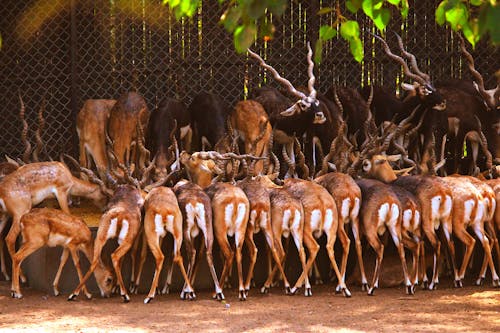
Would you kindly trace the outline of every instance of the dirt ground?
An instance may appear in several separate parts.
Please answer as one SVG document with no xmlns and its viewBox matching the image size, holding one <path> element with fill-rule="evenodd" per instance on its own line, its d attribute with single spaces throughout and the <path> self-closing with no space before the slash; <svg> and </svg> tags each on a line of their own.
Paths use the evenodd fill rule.
<svg viewBox="0 0 500 333">
<path fill-rule="evenodd" d="M 48 331 L 103 332 L 107 331 L 138 332 L 148 331 L 175 332 L 323 332 L 337 331 L 344 332 L 382 332 L 500 332 L 500 290 L 487 287 L 476 287 L 468 286 L 461 289 L 454 289 L 443 286 L 432 292 L 418 290 L 415 296 L 406 296 L 402 288 L 386 288 L 377 290 L 375 296 L 369 297 L 353 286 L 353 297 L 349 299 L 334 294 L 332 285 L 313 287 L 314 296 L 307 298 L 301 295 L 284 296 L 279 289 L 273 289 L 269 295 L 258 294 L 258 289 L 252 289 L 247 302 L 239 302 L 235 289 L 226 291 L 226 304 L 212 300 L 210 291 L 199 292 L 197 301 L 180 301 L 177 293 L 164 296 L 158 296 L 149 304 L 143 304 L 143 295 L 133 295 L 130 303 L 124 304 L 119 296 L 103 300 L 96 294 L 91 301 L 81 297 L 75 302 L 67 302 L 65 296 L 56 297 L 27 288 L 23 289 L 24 298 L 20 300 L 10 299 L 8 282 L 0 281 L 0 331 L 34 331 L 39 332 Z"/>
</svg>

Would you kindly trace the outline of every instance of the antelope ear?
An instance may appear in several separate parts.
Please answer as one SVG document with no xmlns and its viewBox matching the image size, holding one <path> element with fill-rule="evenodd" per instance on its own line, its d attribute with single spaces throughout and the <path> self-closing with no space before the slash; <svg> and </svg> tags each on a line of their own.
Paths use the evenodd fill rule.
<svg viewBox="0 0 500 333">
<path fill-rule="evenodd" d="M 207 160 L 206 162 L 201 164 L 203 166 L 210 172 L 212 172 L 218 175 L 222 174 L 225 172 L 219 168 L 213 160 Z"/>
<path fill-rule="evenodd" d="M 400 160 L 401 158 L 401 154 L 397 154 L 395 155 L 387 155 L 387 157 L 386 157 L 388 162 L 396 162 Z"/>
<path fill-rule="evenodd" d="M 366 159 L 363 162 L 363 171 L 367 173 L 368 172 L 371 170 L 372 165 L 370 160 Z"/>
<path fill-rule="evenodd" d="M 19 163 L 17 162 L 7 155 L 5 155 L 5 157 L 8 163 L 12 164 L 18 167 L 19 167 Z"/>
<path fill-rule="evenodd" d="M 336 172 L 337 170 L 336 165 L 334 163 L 328 162 L 329 171 L 330 170 Z"/>
<path fill-rule="evenodd" d="M 283 111 L 279 114 L 282 116 L 291 116 L 298 112 L 300 109 L 298 105 L 298 101 L 297 103 L 295 103 L 290 107 L 284 111 Z"/>
<path fill-rule="evenodd" d="M 409 175 L 409 174 L 415 167 L 416 166 L 411 166 L 413 167 L 409 167 L 404 169 L 396 170 L 394 170 L 394 173 L 397 175 Z"/>
<path fill-rule="evenodd" d="M 416 87 L 414 85 L 406 83 L 403 82 L 401 85 L 402 89 L 406 90 L 407 91 L 415 92 L 416 91 Z"/>
</svg>

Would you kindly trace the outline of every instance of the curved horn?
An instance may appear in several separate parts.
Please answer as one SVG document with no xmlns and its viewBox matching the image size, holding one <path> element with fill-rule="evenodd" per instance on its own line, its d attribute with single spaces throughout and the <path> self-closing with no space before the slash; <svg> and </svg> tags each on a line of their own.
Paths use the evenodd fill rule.
<svg viewBox="0 0 500 333">
<path fill-rule="evenodd" d="M 482 130 L 482 125 L 477 115 L 474 115 L 475 118 L 478 125 L 478 131 L 480 142 L 481 147 L 486 157 L 486 167 L 488 170 L 492 169 L 493 163 L 492 155 L 488 149 L 488 143 L 486 138 Z"/>
<path fill-rule="evenodd" d="M 427 82 L 430 82 L 430 76 L 427 74 L 422 72 L 418 67 L 417 60 L 416 62 L 416 57 L 411 53 L 407 51 L 404 47 L 402 39 L 395 31 L 394 33 L 398 41 L 398 45 L 402 53 L 406 58 L 410 60 L 411 65 L 416 74 L 420 76 L 424 80 Z"/>
<path fill-rule="evenodd" d="M 28 124 L 25 119 L 25 106 L 20 92 L 19 91 L 20 109 L 19 115 L 22 122 L 23 126 L 21 134 L 21 138 L 24 144 L 25 148 L 25 150 L 23 154 L 23 162 L 26 163 L 30 163 L 31 145 L 27 138 L 28 130 Z"/>
<path fill-rule="evenodd" d="M 282 84 L 287 88 L 289 92 L 302 99 L 305 99 L 307 96 L 301 92 L 296 89 L 295 88 L 291 83 L 291 82 L 284 78 L 280 76 L 278 72 L 273 67 L 269 65 L 257 54 L 252 51 L 252 50 L 249 49 L 247 50 L 250 55 L 251 56 L 259 61 L 261 66 L 270 71 L 275 79 Z"/>
<path fill-rule="evenodd" d="M 423 85 L 427 84 L 426 83 L 424 79 L 419 76 L 411 72 L 407 64 L 404 60 L 404 59 L 397 55 L 393 54 L 385 40 L 381 37 L 377 35 L 372 35 L 376 38 L 382 42 L 384 49 L 385 52 L 389 57 L 402 65 L 405 75 L 418 82 Z"/>
<path fill-rule="evenodd" d="M 475 80 L 473 81 L 477 84 L 477 88 L 480 94 L 483 98 L 491 110 L 495 110 L 496 106 L 494 100 L 486 90 L 484 86 L 484 81 L 482 76 L 475 68 L 474 60 L 472 56 L 465 47 L 465 43 L 463 37 L 458 34 L 460 42 L 460 46 L 461 50 L 467 61 L 468 66 L 470 71 L 472 75 Z"/>
<path fill-rule="evenodd" d="M 296 166 L 295 164 L 288 155 L 288 154 L 286 150 L 286 145 L 283 145 L 282 150 L 282 154 L 283 158 L 290 169 L 294 172 Z"/>
<path fill-rule="evenodd" d="M 67 154 L 61 154 L 61 158 L 62 158 L 64 163 L 64 157 L 68 158 L 75 166 L 79 168 L 79 170 L 87 176 L 90 182 L 94 183 L 100 186 L 102 192 L 108 196 L 112 196 L 113 192 L 111 189 L 107 188 L 105 184 L 100 178 L 95 175 L 93 171 L 87 168 L 83 167 L 71 156 Z"/>
<path fill-rule="evenodd" d="M 313 98 L 311 99 L 316 99 L 317 92 L 314 87 L 315 81 L 315 77 L 313 72 L 314 66 L 314 62 L 312 61 L 312 57 L 313 53 L 310 44 L 310 42 L 307 42 L 308 54 L 307 52 L 308 72 L 308 78 L 309 76 L 308 85 L 309 97 Z"/>
<path fill-rule="evenodd" d="M 301 169 L 303 173 L 303 179 L 309 179 L 309 168 L 305 163 L 305 156 L 302 151 L 300 143 L 297 137 L 295 137 L 295 141 L 294 143 L 297 151 L 298 165 Z"/>
<path fill-rule="evenodd" d="M 39 156 L 40 153 L 43 147 L 43 142 L 41 136 L 41 134 L 45 125 L 45 120 L 43 116 L 43 114 L 45 111 L 46 104 L 46 100 L 45 96 L 43 96 L 42 103 L 38 113 L 38 125 L 37 129 L 35 133 L 36 142 L 36 146 L 33 152 L 33 161 L 38 162 L 40 161 Z"/>
</svg>

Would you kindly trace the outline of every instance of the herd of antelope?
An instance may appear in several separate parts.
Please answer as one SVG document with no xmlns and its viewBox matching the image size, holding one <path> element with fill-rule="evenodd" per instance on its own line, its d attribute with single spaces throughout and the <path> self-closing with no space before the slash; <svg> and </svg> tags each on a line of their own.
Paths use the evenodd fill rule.
<svg viewBox="0 0 500 333">
<path fill-rule="evenodd" d="M 462 40 L 461 47 L 475 82 L 457 80 L 435 87 L 427 74 L 419 70 L 415 57 L 404 48 L 401 38 L 396 36 L 401 56 L 395 54 L 380 36 L 387 56 L 399 63 L 413 83 L 401 85 L 409 94 L 401 99 L 376 86 L 361 91 L 335 85 L 323 95 L 316 92 L 311 49 L 308 44 L 308 87 L 297 89 L 253 51 L 247 50 L 287 91 L 264 87 L 252 92 L 251 99 L 240 101 L 231 111 L 216 94 L 200 92 L 188 107 L 173 98 L 166 98 L 150 113 L 142 96 L 135 92 L 125 93 L 116 100 L 87 100 L 78 115 L 77 130 L 80 142 L 79 161 L 63 154 L 60 161 L 38 162 L 42 143 L 37 130 L 37 146 L 33 154 L 26 136 L 27 126 L 21 97 L 22 137 L 26 150 L 22 160 L 9 159 L 0 165 L 0 234 L 9 217 L 13 220 L 5 242 L 12 259 L 12 297 L 21 299 L 20 281 L 26 281 L 20 266 L 26 257 L 43 246 L 63 246 L 63 252 L 54 283 L 54 293 L 59 295 L 58 280 L 70 254 L 81 281 L 68 299 L 75 299 L 82 292 L 91 297 L 84 284 L 93 273 L 102 296 L 109 296 L 116 289 L 127 303 L 131 292 L 137 292 L 148 247 L 155 259 L 155 273 L 145 303 L 151 302 L 157 292 L 165 256 L 160 245 L 169 232 L 174 242 L 162 293 L 167 293 L 171 284 L 173 263 L 177 264 L 184 279 L 181 298 L 194 300 L 197 269 L 204 251 L 215 288 L 214 298 L 224 300 L 223 288 L 236 259 L 240 301 L 248 298 L 258 251 L 253 234 L 263 231 L 270 263 L 267 279 L 261 289 L 264 294 L 280 278 L 287 294 L 294 294 L 303 287 L 305 296 L 312 296 L 310 278 L 320 246 L 317 239 L 326 234 L 326 251 L 337 282 L 336 291 L 347 297 L 352 295 L 345 281 L 351 229 L 363 288 L 371 296 L 378 287 L 387 234 L 394 242 L 401 262 L 406 293 L 413 294 L 417 285 L 433 290 L 439 282 L 439 269 L 443 251 L 449 254 L 455 287 L 461 287 L 477 239 L 485 255 L 475 284 L 482 284 L 489 267 L 493 286 L 499 287 L 500 248 L 497 238 L 500 227 L 500 162 L 499 88 L 487 90 Z M 87 197 L 103 210 L 95 241 L 83 219 L 69 214 L 72 197 Z M 285 273 L 286 252 L 281 238 L 292 238 L 300 259 L 301 274 L 292 286 Z M 376 255 L 374 271 L 370 281 L 365 273 L 362 240 L 372 247 Z M 132 281 L 129 289 L 124 285 L 121 264 L 128 251 L 132 256 Z M 111 255 L 112 267 L 107 267 L 100 257 L 108 239 L 117 239 L 118 246 Z M 219 246 L 224 266 L 219 276 L 215 270 L 213 256 L 214 238 Z M 51 196 L 58 201 L 61 210 L 33 207 Z M 79 264 L 79 250 L 91 261 L 90 270 L 83 275 Z M 1 272 L 8 281 L 4 253 L 4 239 L 0 237 Z M 247 274 L 243 277 L 242 250 L 245 244 L 249 255 Z M 342 247 L 341 261 L 337 263 L 333 247 L 338 237 Z M 465 245 L 463 258 L 456 255 L 454 238 Z M 463 147 L 467 147 L 473 159 L 464 168 Z M 432 249 L 432 262 L 428 267 L 424 248 Z M 181 252 L 183 243 L 188 257 L 186 270 Z M 16 251 L 16 241 L 21 233 L 22 245 Z M 406 248 L 412 259 L 407 261 Z M 465 170 L 471 175 L 458 175 Z"/>
</svg>

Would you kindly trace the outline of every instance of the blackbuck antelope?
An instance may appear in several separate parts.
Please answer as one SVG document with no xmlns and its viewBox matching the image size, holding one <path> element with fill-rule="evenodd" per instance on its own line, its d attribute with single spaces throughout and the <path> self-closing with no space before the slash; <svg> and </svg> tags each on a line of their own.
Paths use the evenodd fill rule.
<svg viewBox="0 0 500 333">
<path fill-rule="evenodd" d="M 119 246 L 111 255 L 112 262 L 114 270 L 120 290 L 120 294 L 125 302 L 129 302 L 130 298 L 124 284 L 121 269 L 123 258 L 133 245 L 141 227 L 141 211 L 144 201 L 142 197 L 140 189 L 131 185 L 119 185 L 116 189 L 103 215 L 101 216 L 94 246 L 93 260 L 89 270 L 85 275 L 83 279 L 67 300 L 73 300 L 78 296 L 84 285 L 98 266 L 101 260 L 101 254 L 105 244 L 110 239 L 117 238 Z M 109 296 L 108 293 L 103 296 Z"/>
<path fill-rule="evenodd" d="M 482 195 L 478 189 L 465 179 L 461 177 L 445 177 L 441 180 L 453 190 L 453 203 L 452 226 L 453 233 L 466 247 L 462 263 L 459 269 L 456 265 L 455 250 L 452 246 L 451 256 L 454 272 L 454 283 L 455 287 L 462 287 L 465 272 L 474 248 L 476 240 L 467 232 L 467 228 L 471 227 L 483 246 L 485 259 L 489 265 L 492 273 L 493 285 L 499 287 L 499 278 L 494 268 L 489 240 L 484 231 L 484 222 L 487 211 Z M 478 283 L 484 279 L 481 271 L 478 279 Z"/>
<path fill-rule="evenodd" d="M 92 168 L 92 162 L 94 163 L 100 177 L 104 179 L 106 170 L 108 167 L 108 162 L 106 152 L 106 127 L 109 119 L 110 111 L 115 104 L 117 100 L 109 99 L 87 99 L 77 116 L 76 128 L 79 139 L 79 159 L 80 165 L 88 169 Z"/>
<path fill-rule="evenodd" d="M 90 230 L 82 219 L 71 215 L 59 210 L 44 208 L 39 209 L 35 208 L 22 216 L 20 223 L 23 242 L 21 248 L 12 256 L 13 277 L 11 290 L 13 298 L 22 298 L 19 281 L 20 267 L 24 259 L 43 246 L 53 247 L 58 246 L 63 246 L 63 251 L 60 262 L 53 284 L 53 289 L 55 296 L 59 295 L 58 283 L 62 273 L 62 270 L 70 254 L 76 269 L 81 283 L 83 275 L 82 276 L 79 260 L 79 251 L 82 251 L 89 261 L 93 262 L 93 241 Z M 113 286 L 114 277 L 111 271 L 99 260 L 95 272 L 96 281 L 102 295 L 109 295 Z M 83 291 L 88 299 L 92 296 L 83 284 Z"/>
<path fill-rule="evenodd" d="M 260 65 L 272 73 L 273 77 L 280 83 L 294 96 L 299 99 L 293 104 L 276 89 L 266 88 L 256 91 L 254 99 L 263 105 L 264 108 L 270 117 L 271 124 L 274 129 L 274 142 L 280 145 L 284 145 L 288 156 L 294 160 L 295 156 L 294 152 L 295 136 L 301 137 L 312 124 L 323 124 L 326 120 L 325 114 L 319 107 L 319 102 L 317 98 L 317 92 L 314 87 L 315 81 L 315 77 L 313 72 L 314 66 L 312 59 L 312 50 L 308 42 L 307 46 L 308 50 L 307 58 L 308 66 L 308 95 L 298 90 L 286 79 L 280 76 L 276 69 L 269 65 L 257 54 L 250 50 L 248 50 L 249 55 L 259 61 Z"/>
<path fill-rule="evenodd" d="M 39 204 L 45 199 L 55 197 L 58 202 L 60 207 L 64 212 L 69 213 L 68 200 L 68 195 L 85 197 L 90 199 L 99 207 L 103 207 L 109 193 L 107 189 L 101 185 L 82 180 L 73 176 L 68 168 L 62 162 L 40 162 L 23 165 L 13 172 L 3 178 L 0 182 L 0 207 L 2 211 L 0 218 L 0 229 L 4 229 L 8 216 L 12 216 L 12 225 L 5 239 L 10 256 L 15 254 L 15 242 L 21 229 L 19 223 L 21 216 L 28 212 L 33 206 Z M 0 248 L 3 247 L 3 242 L 0 242 Z"/>
<path fill-rule="evenodd" d="M 368 290 L 368 295 L 373 295 L 375 290 L 379 285 L 379 277 L 385 246 L 379 237 L 384 235 L 388 231 L 398 251 L 403 269 L 404 279 L 407 294 L 414 294 L 414 286 L 410 280 L 407 268 L 402 239 L 402 206 L 396 194 L 391 187 L 379 181 L 370 179 L 357 180 L 357 185 L 361 188 L 363 199 L 361 206 L 360 216 L 362 225 L 362 231 L 368 242 L 377 255 L 375 268 L 370 286 L 363 281 L 367 281 L 364 271 L 361 271 L 362 278 L 363 288 Z M 362 262 L 362 257 L 357 259 Z M 360 263 L 360 270 L 363 268 Z"/>
<path fill-rule="evenodd" d="M 306 264 L 306 268 L 301 274 L 291 292 L 294 293 L 301 287 L 305 279 L 305 296 L 312 296 L 311 286 L 308 279 L 308 274 L 315 260 L 319 250 L 319 246 L 315 239 L 325 233 L 327 238 L 326 249 L 333 269 L 339 282 L 338 288 L 346 297 L 350 297 L 351 293 L 346 286 L 341 273 L 335 260 L 334 251 L 334 244 L 336 239 L 338 226 L 338 216 L 336 204 L 331 195 L 320 185 L 313 182 L 299 179 L 290 178 L 285 180 L 284 187 L 293 197 L 301 202 L 304 210 L 304 231 L 303 238 L 304 246 L 308 248 L 310 255 Z M 343 256 L 347 256 L 348 251 L 344 251 Z"/>
<path fill-rule="evenodd" d="M 405 74 L 409 79 L 415 80 L 413 84 L 402 83 L 402 88 L 409 91 L 410 95 L 403 102 L 402 113 L 401 118 L 406 118 L 408 114 L 412 113 L 414 109 L 418 107 L 420 113 L 414 123 L 419 123 L 419 119 L 423 119 L 422 124 L 418 132 L 417 138 L 410 142 L 409 147 L 411 156 L 420 156 L 420 167 L 424 173 L 429 171 L 433 172 L 436 163 L 444 158 L 444 149 L 446 130 L 448 124 L 445 111 L 446 109 L 446 102 L 433 85 L 429 75 L 423 72 L 419 69 L 414 55 L 405 50 L 401 37 L 396 34 L 399 48 L 404 58 L 409 59 L 413 72 L 412 72 L 405 60 L 401 57 L 393 53 L 384 39 L 378 36 L 374 36 L 382 42 L 385 53 L 392 59 L 402 65 Z"/>
<path fill-rule="evenodd" d="M 107 131 L 112 143 L 112 150 L 117 159 L 118 163 L 125 165 L 130 165 L 132 170 L 139 169 L 143 169 L 145 166 L 147 154 L 141 145 L 144 140 L 143 129 L 147 128 L 150 115 L 150 112 L 143 97 L 135 92 L 128 92 L 121 95 L 111 109 L 107 127 Z M 121 173 L 121 169 L 116 170 Z"/>
<path fill-rule="evenodd" d="M 223 270 L 220 277 L 220 286 L 224 285 L 225 280 L 232 268 L 233 259 L 236 251 L 236 259 L 239 283 L 239 299 L 245 301 L 248 294 L 243 281 L 242 258 L 242 249 L 245 238 L 249 216 L 250 204 L 243 190 L 231 184 L 225 183 L 216 183 L 209 186 L 206 190 L 212 202 L 213 220 L 214 233 L 220 247 L 220 251 L 224 257 L 224 263 Z M 228 238 L 234 236 L 235 252 L 231 247 Z"/>
</svg>

